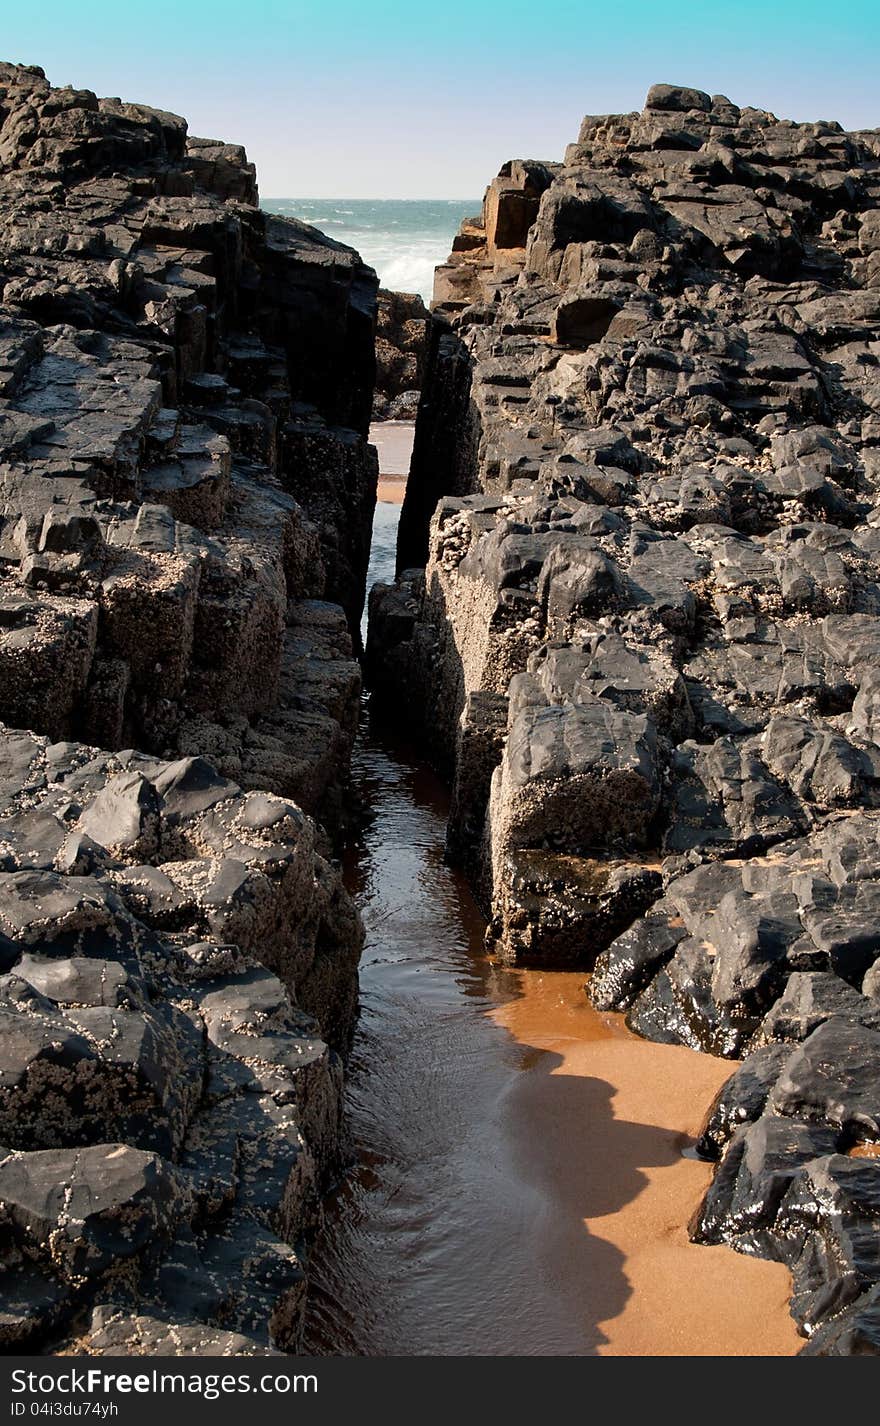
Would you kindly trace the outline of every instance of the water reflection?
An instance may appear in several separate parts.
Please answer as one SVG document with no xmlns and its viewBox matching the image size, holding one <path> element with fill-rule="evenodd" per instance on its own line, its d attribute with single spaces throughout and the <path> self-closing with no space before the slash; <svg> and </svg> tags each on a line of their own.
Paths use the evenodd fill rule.
<svg viewBox="0 0 880 1426">
<path fill-rule="evenodd" d="M 706 1165 L 682 1158 L 683 1149 L 729 1066 L 678 1047 L 649 1045 L 626 1034 L 618 1017 L 597 1015 L 583 993 L 582 976 L 516 972 L 488 961 L 483 948 L 484 923 L 464 880 L 442 860 L 449 795 L 419 755 L 366 716 L 353 765 L 354 798 L 360 819 L 344 859 L 345 878 L 364 916 L 368 936 L 361 967 L 361 1014 L 349 1071 L 346 1102 L 354 1165 L 327 1207 L 327 1227 L 312 1252 L 306 1350 L 319 1355 L 591 1355 L 597 1353 L 782 1354 L 797 1348 L 786 1306 L 787 1276 L 780 1266 L 688 1244 L 684 1225 L 710 1175 Z M 390 577 L 398 506 L 377 506 L 373 578 Z"/>
<path fill-rule="evenodd" d="M 487 1015 L 517 991 L 517 975 L 489 963 L 483 952 L 484 923 L 462 879 L 442 862 L 447 796 L 442 786 L 415 757 L 366 725 L 357 757 L 354 777 L 370 808 L 368 822 L 346 859 L 346 881 L 359 899 L 368 931 L 361 973 L 362 1009 L 348 1086 L 349 1125 L 358 1162 L 329 1207 L 330 1225 L 313 1258 L 308 1350 L 341 1354 L 581 1353 L 593 1349 L 600 1336 L 559 1288 L 558 1267 L 548 1266 L 548 1243 L 569 1236 L 572 1223 L 549 1202 L 546 1186 L 522 1177 L 509 1127 L 511 1088 L 537 1054 L 548 1074 L 559 1060 L 547 1051 L 529 1051 Z M 589 1255 L 569 1277 L 587 1282 L 616 1271 L 620 1300 L 627 1293 L 616 1250 L 585 1233 L 582 1215 L 576 1221 L 576 1245 Z M 610 1088 L 592 1084 L 589 1113 L 608 1112 Z M 598 1265 L 597 1254 L 615 1261 Z"/>
</svg>

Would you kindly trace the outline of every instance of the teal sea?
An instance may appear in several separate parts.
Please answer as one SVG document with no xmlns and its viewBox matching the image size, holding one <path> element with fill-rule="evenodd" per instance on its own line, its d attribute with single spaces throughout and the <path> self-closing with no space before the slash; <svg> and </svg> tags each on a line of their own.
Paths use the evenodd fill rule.
<svg viewBox="0 0 880 1426">
<path fill-rule="evenodd" d="M 482 200 L 399 200 L 393 199 L 371 200 L 269 198 L 261 201 L 265 211 L 296 217 L 318 228 L 333 238 L 356 248 L 367 263 L 376 269 L 383 287 L 398 291 L 420 293 L 427 302 L 430 298 L 433 284 L 433 268 L 448 257 L 454 236 L 463 218 L 479 213 Z"/>
</svg>

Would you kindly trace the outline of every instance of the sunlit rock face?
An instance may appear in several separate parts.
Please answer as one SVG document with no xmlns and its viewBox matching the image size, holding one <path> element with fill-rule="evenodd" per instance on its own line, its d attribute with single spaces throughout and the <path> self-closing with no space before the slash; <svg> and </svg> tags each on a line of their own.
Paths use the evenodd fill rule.
<svg viewBox="0 0 880 1426">
<path fill-rule="evenodd" d="M 50 85 L 39 69 L 0 65 L 0 927 L 2 1296 L 0 1338 L 8 1350 L 62 1342 L 71 1329 L 86 1352 L 253 1352 L 298 1346 L 304 1295 L 303 1246 L 337 1150 L 342 1060 L 352 1030 L 361 929 L 314 814 L 331 827 L 338 816 L 359 701 L 358 643 L 376 482 L 376 458 L 366 439 L 372 401 L 377 280 L 356 254 L 302 224 L 260 213 L 254 171 L 240 147 L 192 137 L 178 116 Z"/>
<path fill-rule="evenodd" d="M 597 1005 L 624 1010 L 641 1035 L 747 1059 L 703 1139 L 723 1163 L 695 1232 L 787 1259 L 795 1271 L 795 1313 L 818 1353 L 877 1350 L 876 1253 L 870 1167 L 847 1168 L 852 1147 L 879 1138 L 880 1044 L 876 1014 L 879 744 L 875 722 L 880 625 L 880 387 L 880 142 L 875 132 L 846 134 L 836 123 L 796 124 L 694 89 L 655 85 L 641 113 L 587 117 L 562 162 L 510 161 L 488 187 L 481 216 L 467 221 L 437 279 L 428 360 L 398 551 L 399 581 L 375 590 L 368 665 L 379 698 L 406 697 L 409 718 L 456 789 L 448 847 L 484 900 L 494 952 L 514 964 L 584 967 Z"/>
</svg>

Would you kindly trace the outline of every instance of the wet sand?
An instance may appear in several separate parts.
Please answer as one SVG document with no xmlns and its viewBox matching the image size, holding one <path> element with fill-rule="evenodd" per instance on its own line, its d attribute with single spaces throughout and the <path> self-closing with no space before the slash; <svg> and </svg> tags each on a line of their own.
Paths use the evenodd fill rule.
<svg viewBox="0 0 880 1426">
<path fill-rule="evenodd" d="M 583 994 L 583 976 L 515 972 L 491 962 L 483 952 L 484 923 L 463 880 L 442 861 L 448 793 L 414 753 L 378 729 L 364 730 L 353 772 L 369 813 L 345 863 L 346 879 L 366 918 L 367 942 L 361 968 L 361 1012 L 347 1088 L 348 1122 L 356 1163 L 328 1208 L 328 1227 L 312 1254 L 307 1350 L 324 1355 L 787 1355 L 800 1345 L 787 1310 L 788 1277 L 780 1266 L 688 1244 L 685 1226 L 711 1173 L 708 1165 L 680 1156 L 730 1065 L 686 1050 L 649 1044 L 629 1035 L 619 1017 L 595 1013 Z"/>
<path fill-rule="evenodd" d="M 788 1311 L 789 1275 L 784 1266 L 742 1256 L 725 1247 L 700 1247 L 687 1241 L 686 1221 L 711 1178 L 711 1166 L 681 1154 L 694 1142 L 707 1104 L 732 1070 L 731 1063 L 679 1047 L 651 1044 L 629 1034 L 619 1016 L 597 1014 L 584 998 L 582 975 L 520 972 L 516 996 L 490 1015 L 532 1051 L 532 1061 L 509 1095 L 507 1131 L 519 1146 L 517 1170 L 546 1193 L 548 1212 L 569 1229 L 546 1234 L 546 1271 L 563 1279 L 571 1273 L 572 1233 L 579 1218 L 596 1245 L 579 1289 L 584 1320 L 600 1326 L 599 1355 L 791 1355 L 802 1345 Z"/>
<path fill-rule="evenodd" d="M 377 501 L 397 505 L 403 504 L 407 481 L 406 476 L 380 476 L 377 491 Z"/>
<path fill-rule="evenodd" d="M 379 456 L 380 477 L 377 498 L 381 502 L 399 504 L 403 501 L 412 452 L 415 428 L 412 422 L 378 422 L 371 425 L 369 439 L 376 448 Z"/>
<path fill-rule="evenodd" d="M 345 1096 L 354 1165 L 327 1208 L 328 1226 L 312 1252 L 306 1350 L 323 1355 L 791 1355 L 801 1345 L 787 1309 L 788 1275 L 782 1266 L 688 1243 L 685 1227 L 711 1175 L 710 1165 L 682 1156 L 731 1064 L 683 1049 L 650 1044 L 629 1034 L 619 1016 L 598 1014 L 585 998 L 582 975 L 512 971 L 487 959 L 483 945 L 484 922 L 464 880 L 443 861 L 448 791 L 401 736 L 365 722 L 352 766 L 356 798 L 366 811 L 345 858 L 345 878 L 363 913 L 368 935 L 361 967 L 361 1011 Z M 385 499 L 377 505 L 369 578 L 386 580 L 392 572 L 398 506 Z"/>
</svg>

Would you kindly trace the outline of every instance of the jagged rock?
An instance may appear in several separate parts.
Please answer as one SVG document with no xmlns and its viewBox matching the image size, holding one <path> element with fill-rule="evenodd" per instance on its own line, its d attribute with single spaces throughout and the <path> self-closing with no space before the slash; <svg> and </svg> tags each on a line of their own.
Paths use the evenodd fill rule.
<svg viewBox="0 0 880 1426">
<path fill-rule="evenodd" d="M 778 784 L 755 748 L 747 742 L 724 736 L 708 747 L 689 742 L 678 745 L 672 760 L 673 791 L 668 828 L 663 839 L 664 852 L 674 853 L 715 848 L 747 855 L 794 836 L 807 825 L 796 797 Z"/>
<path fill-rule="evenodd" d="M 614 941 L 610 950 L 603 950 L 598 956 L 589 984 L 589 995 L 596 1008 L 603 1010 L 628 1008 L 639 994 L 673 956 L 677 946 L 687 935 L 686 927 L 674 911 L 666 915 L 661 901 L 652 910 L 647 912 L 619 937 Z"/>
<path fill-rule="evenodd" d="M 158 1250 L 172 1235 L 189 1208 L 186 1189 L 166 1161 L 122 1144 L 109 1143 L 75 1150 L 52 1150 L 7 1156 L 0 1164 L 0 1200 L 8 1242 L 7 1253 L 50 1263 L 62 1278 L 76 1284 L 90 1277 L 103 1275 L 126 1259 Z"/>
<path fill-rule="evenodd" d="M 10 65 L 5 129 L 13 137 L 26 117 L 31 140 L 6 144 L 0 164 L 0 207 L 16 213 L 2 228 L 6 280 L 0 322 L 8 355 L 0 415 L 5 463 L 0 474 L 1 542 L 9 594 L 21 599 L 0 622 L 1 715 L 9 725 L 167 754 L 179 745 L 188 721 L 215 707 L 237 717 L 239 750 L 280 705 L 287 600 L 325 594 L 344 603 L 355 638 L 364 588 L 376 462 L 366 442 L 372 385 L 376 278 L 353 253 L 303 225 L 259 212 L 252 167 L 237 146 L 187 138 L 183 119 L 90 97 L 88 108 L 57 109 L 59 90 L 21 85 Z M 96 131 L 74 143 L 58 115 L 74 113 Z"/>
<path fill-rule="evenodd" d="M 455 761 L 455 779 L 452 792 L 452 801 L 447 827 L 447 854 L 451 860 L 470 869 L 478 880 L 482 838 L 493 773 L 502 756 L 508 721 L 508 702 L 503 696 L 480 691 L 469 696 L 460 720 Z"/>
<path fill-rule="evenodd" d="M 873 922 L 876 820 L 873 815 L 831 823 L 823 833 L 793 843 L 766 859 L 705 865 L 668 880 L 665 895 L 647 922 L 611 945 L 601 958 L 589 991 L 604 1008 L 630 1006 L 636 988 L 643 989 L 668 962 L 682 926 L 705 945 L 708 998 L 703 1009 L 709 1022 L 726 1013 L 741 1022 L 739 1045 L 766 1014 L 764 1036 L 776 1036 L 774 1008 L 794 972 L 823 972 L 814 982 L 808 974 L 793 982 L 790 1000 L 780 1006 L 780 1024 L 791 1011 L 808 1020 L 815 1012 L 804 1002 L 795 1010 L 795 996 L 810 986 L 822 991 L 830 1013 L 844 1005 L 871 1024 L 874 1010 L 868 997 L 849 993 L 846 982 L 859 984 L 878 956 L 880 945 Z"/>
<path fill-rule="evenodd" d="M 197 1101 L 202 1070 L 200 1039 L 187 1018 L 171 1007 L 154 1011 L 103 1006 L 72 1007 L 62 1014 L 15 976 L 9 978 L 0 1015 L 5 1027 L 3 1065 L 0 1074 L 0 1123 L 3 1143 L 20 1150 L 84 1144 L 123 1137 L 170 1156 L 178 1148 Z"/>
<path fill-rule="evenodd" d="M 874 1356 L 880 1354 L 880 1289 L 874 1287 L 841 1313 L 833 1315 L 814 1331 L 800 1354 L 806 1356 L 852 1356 L 861 1355 Z"/>
<path fill-rule="evenodd" d="M 587 698 L 573 707 L 546 705 L 517 681 L 512 691 L 505 762 L 500 780 L 498 842 L 505 846 L 540 846 L 582 854 L 600 848 L 643 843 L 658 800 L 654 727 L 643 716 L 621 712 L 603 700 Z"/>
<path fill-rule="evenodd" d="M 278 1356 L 282 1354 L 241 1333 L 194 1324 L 169 1322 L 143 1314 L 127 1313 L 123 1310 L 99 1309 L 92 1317 L 87 1338 L 89 1355 L 201 1357 Z"/>
<path fill-rule="evenodd" d="M 830 1128 L 765 1114 L 756 1121 L 735 1130 L 723 1159 L 691 1229 L 692 1238 L 698 1242 L 711 1243 L 734 1239 L 740 1243 L 760 1241 L 760 1235 L 774 1224 L 781 1204 L 801 1165 L 837 1149 L 838 1135 Z"/>
<path fill-rule="evenodd" d="M 399 530 L 397 582 L 374 595 L 367 664 L 376 702 L 407 708 L 409 725 L 457 790 L 450 844 L 491 915 L 492 950 L 511 961 L 593 966 L 587 993 L 601 1010 L 621 1009 L 640 1034 L 746 1060 L 713 1106 L 699 1143 L 718 1159 L 716 1234 L 794 1266 L 796 1311 L 818 1353 L 877 1351 L 875 1288 L 815 1225 L 787 1240 L 775 1216 L 782 1191 L 804 1161 L 877 1134 L 878 826 L 880 600 L 875 352 L 880 335 L 877 140 L 830 123 L 797 124 L 684 85 L 654 85 L 642 113 L 588 116 L 560 163 L 506 163 L 437 274 L 411 473 Z"/>
<path fill-rule="evenodd" d="M 826 1318 L 859 1299 L 880 1277 L 880 1205 L 876 1164 L 868 1159 L 835 1154 L 808 1162 L 794 1178 L 782 1202 L 776 1224 L 793 1267 L 795 1289 L 791 1308 L 803 1331 L 810 1334 Z"/>
<path fill-rule="evenodd" d="M 697 1141 L 697 1151 L 705 1158 L 718 1159 L 736 1130 L 757 1120 L 763 1112 L 769 1095 L 791 1052 L 786 1044 L 768 1044 L 750 1054 L 717 1094 L 709 1110 Z"/>
<path fill-rule="evenodd" d="M 696 89 L 684 88 L 667 84 L 655 84 L 649 90 L 645 105 L 646 110 L 685 112 L 696 110 L 709 112 L 713 106 L 709 95 Z"/>
<path fill-rule="evenodd" d="M 376 482 L 376 459 L 367 442 L 373 383 L 377 279 L 354 252 L 304 225 L 260 212 L 254 170 L 239 146 L 188 137 L 183 118 L 81 91 L 53 89 L 40 69 L 0 64 L 0 730 L 0 1258 L 0 1339 L 7 1350 L 233 1355 L 297 1349 L 306 1291 L 301 1242 L 317 1223 L 321 1190 L 340 1160 L 341 1058 L 353 1032 L 362 928 L 310 811 L 337 818 L 360 701 L 357 649 Z"/>
<path fill-rule="evenodd" d="M 522 849 L 507 853 L 501 868 L 501 891 L 494 903 L 494 914 L 486 936 L 491 950 L 497 946 L 505 960 L 515 964 L 543 964 L 551 966 L 589 965 L 598 948 L 613 938 L 620 928 L 632 922 L 656 897 L 660 883 L 659 873 L 636 862 L 606 862 L 549 851 Z"/>
<path fill-rule="evenodd" d="M 376 378 L 373 405 L 373 419 L 390 420 L 414 420 L 423 378 L 427 338 L 428 312 L 420 295 L 379 290 L 376 336 Z"/>
<path fill-rule="evenodd" d="M 25 1167 L 49 1155 L 53 1184 L 63 1180 L 57 1157 L 88 1166 L 98 1143 L 121 1141 L 120 1153 L 136 1150 L 162 1167 L 177 1158 L 180 1186 L 206 1216 L 184 1273 L 188 1295 L 178 1296 L 165 1260 L 179 1252 L 180 1228 L 166 1247 L 155 1234 L 158 1276 L 140 1290 L 175 1326 L 191 1325 L 193 1342 L 211 1341 L 210 1322 L 229 1316 L 219 1284 L 227 1270 L 245 1274 L 240 1317 L 255 1351 L 271 1338 L 295 1347 L 302 1321 L 305 1278 L 292 1243 L 314 1222 L 321 1167 L 333 1162 L 339 1138 L 339 1066 L 324 1037 L 344 1047 L 351 1033 L 361 929 L 335 873 L 316 852 L 316 829 L 298 807 L 272 794 L 245 793 L 198 757 L 170 764 L 129 752 L 113 756 L 78 744 L 54 745 L 34 734 L 2 734 L 0 837 L 9 865 L 33 856 L 27 835 L 64 837 L 64 818 L 86 819 L 97 833 L 109 818 L 114 849 L 96 858 L 92 876 L 79 875 L 77 866 L 2 872 L 5 964 L 0 1015 L 8 1025 L 0 1093 L 3 1141 Z M 63 1325 L 72 1303 L 35 1280 L 32 1319 L 10 1287 L 10 1317 L 20 1314 L 19 1336 L 8 1326 L 9 1342 L 37 1341 Z M 136 848 L 156 864 L 133 864 L 131 839 L 119 834 L 121 804 L 123 828 L 141 832 L 144 807 L 152 819 L 150 840 Z M 254 1247 L 254 1215 L 271 1235 Z M 215 1260 L 214 1229 L 223 1233 L 222 1263 Z M 212 927 L 223 931 L 213 945 L 197 939 Z M 257 957 L 277 966 L 284 980 L 257 965 Z M 256 1183 L 246 1164 L 260 1163 Z"/>
<path fill-rule="evenodd" d="M 779 1113 L 828 1122 L 853 1135 L 875 1140 L 880 1139 L 880 1032 L 837 1016 L 827 1020 L 793 1053 L 771 1095 L 771 1106 Z"/>
<path fill-rule="evenodd" d="M 757 1040 L 799 1042 L 806 1040 L 818 1026 L 835 1017 L 847 1019 L 875 1030 L 880 1029 L 880 1008 L 865 996 L 860 994 L 835 975 L 821 972 L 798 972 L 789 977 L 784 992 L 769 1011 L 758 1032 Z"/>
<path fill-rule="evenodd" d="M 118 860 L 148 861 L 158 853 L 159 827 L 159 790 L 137 772 L 120 774 L 109 781 L 81 816 L 77 825 L 80 831 Z"/>
</svg>

